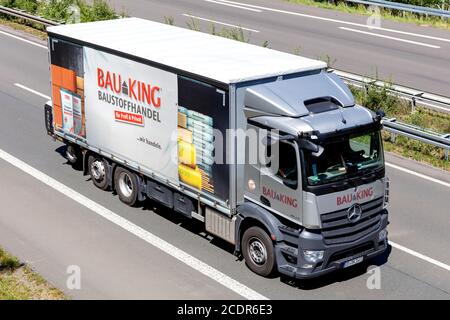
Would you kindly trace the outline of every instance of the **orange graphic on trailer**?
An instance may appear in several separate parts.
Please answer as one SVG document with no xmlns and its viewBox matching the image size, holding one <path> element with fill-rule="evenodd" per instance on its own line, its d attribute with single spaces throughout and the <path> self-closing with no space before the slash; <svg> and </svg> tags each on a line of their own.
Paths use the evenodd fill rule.
<svg viewBox="0 0 450 320">
<path fill-rule="evenodd" d="M 53 111 L 54 124 L 55 129 L 76 138 L 86 138 L 86 133 L 84 95 L 84 82 L 83 53 L 82 48 L 62 41 L 53 41 L 51 47 L 52 51 L 51 60 L 51 72 Z"/>
</svg>

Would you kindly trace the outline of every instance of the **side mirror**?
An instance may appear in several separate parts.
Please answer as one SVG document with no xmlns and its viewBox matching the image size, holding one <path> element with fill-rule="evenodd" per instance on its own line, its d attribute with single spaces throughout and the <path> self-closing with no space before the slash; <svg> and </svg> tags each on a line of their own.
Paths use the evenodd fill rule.
<svg viewBox="0 0 450 320">
<path fill-rule="evenodd" d="M 311 152 L 311 153 L 314 157 L 318 157 L 324 152 L 324 148 L 323 147 L 312 142 L 308 140 L 304 139 L 299 139 L 298 142 L 299 148 L 306 150 Z"/>
<path fill-rule="evenodd" d="M 264 140 L 262 141 L 265 146 L 267 146 L 275 144 L 276 142 L 283 141 L 291 141 L 296 139 L 297 138 L 291 135 L 287 135 L 278 137 L 268 136 L 270 135 L 266 136 Z"/>
<path fill-rule="evenodd" d="M 324 147 L 323 147 L 319 145 L 318 146 L 319 150 L 316 152 L 311 152 L 312 156 L 316 157 L 320 157 L 324 151 Z"/>
</svg>

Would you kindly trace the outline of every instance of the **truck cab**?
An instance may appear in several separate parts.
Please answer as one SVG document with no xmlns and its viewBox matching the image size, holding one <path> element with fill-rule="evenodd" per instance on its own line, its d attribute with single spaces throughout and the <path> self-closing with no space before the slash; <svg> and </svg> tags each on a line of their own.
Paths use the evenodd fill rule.
<svg viewBox="0 0 450 320">
<path fill-rule="evenodd" d="M 253 215 L 264 221 L 274 244 L 276 265 L 279 272 L 297 278 L 311 278 L 334 270 L 351 266 L 384 252 L 387 246 L 388 213 L 386 209 L 388 198 L 388 180 L 385 176 L 385 168 L 381 135 L 381 115 L 356 104 L 350 90 L 335 74 L 321 71 L 316 73 L 248 87 L 243 93 L 243 110 L 247 123 L 247 130 L 265 131 L 258 153 L 266 155 L 265 161 L 245 164 L 242 183 L 244 187 L 242 203 L 238 211 L 245 217 L 248 211 L 254 211 Z M 265 269 L 260 266 L 269 261 L 264 243 L 254 236 L 248 243 L 245 236 L 242 251 L 250 268 L 255 271 L 264 274 Z M 248 159 L 252 144 L 246 143 Z M 266 215 L 267 219 L 260 217 Z"/>
</svg>

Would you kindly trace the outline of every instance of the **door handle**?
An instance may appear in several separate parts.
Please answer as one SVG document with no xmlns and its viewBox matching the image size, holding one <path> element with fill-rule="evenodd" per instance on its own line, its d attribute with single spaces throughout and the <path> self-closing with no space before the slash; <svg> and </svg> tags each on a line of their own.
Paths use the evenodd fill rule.
<svg viewBox="0 0 450 320">
<path fill-rule="evenodd" d="M 261 196 L 260 199 L 261 203 L 266 206 L 271 207 L 271 203 L 270 202 L 265 196 Z"/>
</svg>

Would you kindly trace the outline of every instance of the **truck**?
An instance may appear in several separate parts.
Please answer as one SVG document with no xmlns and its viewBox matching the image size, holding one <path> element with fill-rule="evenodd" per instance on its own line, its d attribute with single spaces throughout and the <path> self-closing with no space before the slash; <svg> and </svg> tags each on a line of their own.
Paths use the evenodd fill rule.
<svg viewBox="0 0 450 320">
<path fill-rule="evenodd" d="M 82 168 L 97 188 L 116 192 L 121 202 L 136 207 L 148 198 L 173 212 L 203 224 L 206 232 L 231 244 L 237 254 L 254 273 L 266 277 L 276 273 L 298 279 L 310 279 L 366 261 L 383 253 L 387 247 L 389 181 L 386 176 L 381 132 L 383 115 L 356 104 L 352 93 L 339 77 L 328 70 L 324 62 L 182 28 L 136 18 L 125 18 L 116 20 L 55 26 L 47 28 L 52 92 L 52 100 L 45 105 L 45 122 L 47 133 L 54 139 L 65 143 L 67 161 Z"/>
</svg>

